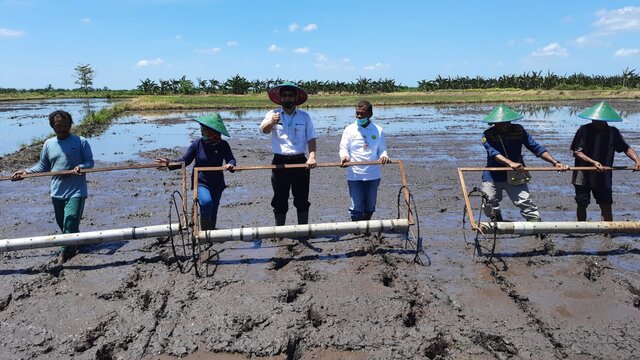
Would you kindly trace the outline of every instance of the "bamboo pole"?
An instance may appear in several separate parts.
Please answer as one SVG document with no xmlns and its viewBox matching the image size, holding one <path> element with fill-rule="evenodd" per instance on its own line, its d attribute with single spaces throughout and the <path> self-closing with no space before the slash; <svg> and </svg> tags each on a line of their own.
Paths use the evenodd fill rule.
<svg viewBox="0 0 640 360">
<path fill-rule="evenodd" d="M 116 166 L 98 168 L 84 169 L 80 169 L 79 173 L 81 174 L 103 172 L 122 170 L 142 169 L 149 168 L 162 168 L 172 166 L 180 166 L 184 163 L 170 163 L 167 165 L 163 165 L 159 163 L 145 164 L 139 164 Z M 44 177 L 49 176 L 74 175 L 72 170 L 63 170 L 61 171 L 57 171 L 25 174 L 21 177 L 25 178 Z M 1 176 L 0 181 L 7 180 L 11 180 L 12 176 Z"/>
<path fill-rule="evenodd" d="M 458 168 L 458 174 L 462 189 L 464 201 L 465 203 L 465 210 L 469 219 L 471 227 L 474 231 L 477 227 L 471 206 L 469 197 L 466 184 L 464 177 L 463 170 L 460 168 Z"/>
<path fill-rule="evenodd" d="M 459 170 L 462 171 L 509 171 L 514 169 L 507 167 L 460 167 Z M 531 171 L 561 171 L 553 167 L 524 167 L 523 171 L 524 170 Z M 613 167 L 604 167 L 604 171 L 619 170 L 634 170 L 634 167 L 630 166 L 615 166 Z M 587 171 L 591 170 L 593 171 L 597 171 L 597 167 L 569 167 L 568 171 Z"/>
</svg>

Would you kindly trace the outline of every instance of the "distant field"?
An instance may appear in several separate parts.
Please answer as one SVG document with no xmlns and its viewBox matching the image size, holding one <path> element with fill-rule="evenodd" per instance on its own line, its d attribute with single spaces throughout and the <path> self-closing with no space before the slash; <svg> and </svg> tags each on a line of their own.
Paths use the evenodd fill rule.
<svg viewBox="0 0 640 360">
<path fill-rule="evenodd" d="M 406 105 L 458 103 L 529 101 L 546 101 L 592 99 L 623 98 L 640 98 L 640 90 L 527 90 L 466 90 L 464 91 L 404 92 L 399 92 L 380 94 L 326 94 L 310 95 L 308 101 L 302 106 L 307 107 L 352 106 L 362 99 L 367 99 L 377 106 L 394 105 Z M 247 108 L 267 108 L 273 106 L 265 94 L 253 94 L 249 95 L 216 95 L 178 96 L 174 95 L 164 96 L 139 96 L 128 103 L 127 110 L 157 110 L 180 109 Z"/>
<path fill-rule="evenodd" d="M 367 99 L 377 106 L 394 105 L 414 105 L 425 104 L 497 102 L 540 101 L 577 100 L 584 99 L 640 98 L 640 90 L 617 89 L 613 90 L 532 90 L 496 89 L 494 90 L 446 90 L 427 92 L 400 92 L 377 94 L 326 94 L 310 95 L 305 107 L 353 106 L 356 102 L 362 99 Z M 126 110 L 159 110 L 182 109 L 230 109 L 245 108 L 249 109 L 266 108 L 273 106 L 265 93 L 242 95 L 215 94 L 209 95 L 154 95 L 136 96 L 96 92 L 89 95 L 93 97 L 107 97 L 132 98 L 126 105 Z M 52 97 L 36 93 L 14 94 L 0 94 L 0 101 L 79 97 L 85 95 L 77 92 L 69 92 Z"/>
</svg>

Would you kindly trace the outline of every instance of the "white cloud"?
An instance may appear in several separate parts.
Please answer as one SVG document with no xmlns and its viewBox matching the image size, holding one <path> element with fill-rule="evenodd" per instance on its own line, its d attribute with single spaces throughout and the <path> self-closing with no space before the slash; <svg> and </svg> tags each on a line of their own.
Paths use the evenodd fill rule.
<svg viewBox="0 0 640 360">
<path fill-rule="evenodd" d="M 640 30 L 640 7 L 628 6 L 623 8 L 609 11 L 605 10 L 598 11 L 595 15 L 600 18 L 593 24 L 603 31 L 615 33 L 630 30 Z"/>
<path fill-rule="evenodd" d="M 569 54 L 567 50 L 563 48 L 557 43 L 553 43 L 541 48 L 537 49 L 531 53 L 532 56 L 541 57 L 553 56 L 562 57 L 567 57 Z"/>
<path fill-rule="evenodd" d="M 279 63 L 277 63 L 277 65 L 276 63 L 274 67 L 276 68 L 280 68 L 281 64 Z"/>
<path fill-rule="evenodd" d="M 386 69 L 390 67 L 390 64 L 384 64 L 377 62 L 379 63 L 377 63 L 373 65 L 365 65 L 363 69 L 367 71 L 374 71 L 384 69 Z"/>
<path fill-rule="evenodd" d="M 307 32 L 310 31 L 317 30 L 318 28 L 317 24 L 311 23 L 307 25 L 303 28 L 303 31 Z"/>
<path fill-rule="evenodd" d="M 317 63 L 315 64 L 316 68 L 324 70 L 352 70 L 356 68 L 350 63 L 350 58 L 345 58 L 339 61 L 334 61 L 328 58 L 322 53 L 318 53 L 316 56 Z"/>
<path fill-rule="evenodd" d="M 163 63 L 165 61 L 161 60 L 163 59 L 158 58 L 151 60 L 149 60 L 143 59 L 137 62 L 136 66 L 139 67 L 143 67 L 159 65 Z"/>
<path fill-rule="evenodd" d="M 292 23 L 288 26 L 288 30 L 291 32 L 295 32 L 299 27 L 300 26 L 296 23 Z"/>
<path fill-rule="evenodd" d="M 595 47 L 604 45 L 603 41 L 599 40 L 594 37 L 590 35 L 585 35 L 587 36 L 580 36 L 570 43 L 578 47 Z"/>
<path fill-rule="evenodd" d="M 526 38 L 522 41 L 526 44 L 532 44 L 536 42 L 535 38 Z"/>
<path fill-rule="evenodd" d="M 299 54 L 307 54 L 309 52 L 309 48 L 308 47 L 304 47 L 302 48 L 297 48 L 293 50 L 294 53 Z"/>
<path fill-rule="evenodd" d="M 92 19 L 87 17 L 83 18 L 82 19 L 81 17 L 80 22 L 87 24 L 92 23 Z"/>
<path fill-rule="evenodd" d="M 279 52 L 283 50 L 282 48 L 277 46 L 278 45 L 272 44 L 267 50 L 267 51 L 272 52 Z"/>
<path fill-rule="evenodd" d="M 571 24 L 576 22 L 576 18 L 572 15 L 567 15 L 569 16 L 565 16 L 562 20 L 563 23 Z"/>
<path fill-rule="evenodd" d="M 21 37 L 25 35 L 25 31 L 12 29 L 2 28 L 0 28 L 0 37 Z"/>
<path fill-rule="evenodd" d="M 176 38 L 174 39 L 179 41 L 183 39 L 183 36 L 181 35 L 177 35 L 174 37 Z"/>
<path fill-rule="evenodd" d="M 234 47 L 238 45 L 238 42 L 233 40 L 231 40 L 227 42 L 227 46 L 230 47 Z"/>
<path fill-rule="evenodd" d="M 633 49 L 621 48 L 615 52 L 614 56 L 619 57 L 623 57 L 636 56 L 640 54 L 640 49 Z"/>
<path fill-rule="evenodd" d="M 195 53 L 204 54 L 209 54 L 213 55 L 217 54 L 221 52 L 221 49 L 216 47 L 216 48 L 195 49 L 193 50 Z"/>
</svg>

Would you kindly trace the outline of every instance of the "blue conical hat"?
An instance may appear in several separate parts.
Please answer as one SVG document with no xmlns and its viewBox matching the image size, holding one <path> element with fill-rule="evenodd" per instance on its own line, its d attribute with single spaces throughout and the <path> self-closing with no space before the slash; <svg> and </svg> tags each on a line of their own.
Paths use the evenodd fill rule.
<svg viewBox="0 0 640 360">
<path fill-rule="evenodd" d="M 578 117 L 586 119 L 593 120 L 611 122 L 620 122 L 624 120 L 620 116 L 607 102 L 603 101 L 587 109 L 578 115 Z"/>
<path fill-rule="evenodd" d="M 501 103 L 492 110 L 483 120 L 484 122 L 489 123 L 496 123 L 516 121 L 522 119 L 523 117 L 522 115 Z"/>
<path fill-rule="evenodd" d="M 225 126 L 219 113 L 213 113 L 215 114 L 210 114 L 199 117 L 194 120 L 203 125 L 228 137 L 230 136 Z"/>
</svg>

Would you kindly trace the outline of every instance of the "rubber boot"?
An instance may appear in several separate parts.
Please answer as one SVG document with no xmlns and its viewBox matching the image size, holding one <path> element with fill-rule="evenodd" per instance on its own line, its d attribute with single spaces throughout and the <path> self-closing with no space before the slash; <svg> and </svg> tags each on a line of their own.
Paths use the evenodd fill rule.
<svg viewBox="0 0 640 360">
<path fill-rule="evenodd" d="M 214 222 L 209 219 L 201 219 L 201 230 L 205 231 L 208 230 L 215 230 L 215 222 Z"/>
<path fill-rule="evenodd" d="M 298 224 L 308 224 L 308 219 L 309 213 L 308 209 L 306 210 L 300 211 L 299 209 L 297 212 Z"/>
<path fill-rule="evenodd" d="M 63 246 L 60 248 L 60 252 L 58 258 L 58 264 L 61 265 L 65 263 L 77 254 L 77 250 L 76 246 L 72 245 L 68 245 L 70 246 Z"/>
<path fill-rule="evenodd" d="M 500 211 L 499 211 L 492 213 L 492 219 L 490 220 L 497 222 L 503 222 L 504 220 Z"/>
<path fill-rule="evenodd" d="M 276 226 L 281 226 L 285 225 L 286 219 L 286 212 L 284 213 L 274 213 L 275 223 Z"/>
<path fill-rule="evenodd" d="M 365 212 L 363 216 L 362 220 L 371 220 L 373 213 L 371 213 Z"/>
</svg>

